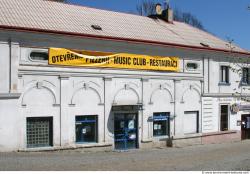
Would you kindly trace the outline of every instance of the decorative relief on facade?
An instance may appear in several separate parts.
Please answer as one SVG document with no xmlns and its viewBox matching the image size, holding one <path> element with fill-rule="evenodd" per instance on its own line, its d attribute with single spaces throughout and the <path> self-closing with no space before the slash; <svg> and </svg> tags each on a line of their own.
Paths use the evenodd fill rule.
<svg viewBox="0 0 250 174">
<path fill-rule="evenodd" d="M 181 96 L 182 96 L 181 99 L 180 103 L 185 103 L 185 98 L 184 100 L 186 93 L 187 93 L 191 91 L 191 92 L 194 91 L 198 94 L 199 98 L 199 101 L 197 102 L 201 103 L 201 90 L 199 86 L 197 89 L 197 85 L 189 85 L 189 87 L 185 90 L 184 91 Z"/>
<path fill-rule="evenodd" d="M 115 94 L 114 97 L 113 104 L 117 104 L 118 101 L 117 100 L 118 96 L 121 95 L 122 92 L 130 91 L 135 95 L 131 96 L 131 95 L 127 96 L 129 99 L 129 96 L 132 98 L 133 98 L 133 100 L 137 101 L 136 105 L 137 104 L 141 103 L 140 96 L 136 89 L 133 87 L 131 86 L 137 86 L 136 84 L 132 83 L 127 83 L 123 85 L 125 86 L 124 87 L 119 89 Z M 136 96 L 135 100 L 134 97 L 134 96 Z"/>
<path fill-rule="evenodd" d="M 83 90 L 87 90 L 86 91 L 90 90 L 94 92 L 97 96 L 99 100 L 99 101 L 98 105 L 103 105 L 103 98 L 99 91 L 101 90 L 97 88 L 98 86 L 101 87 L 99 85 L 95 85 L 97 84 L 91 81 L 87 83 L 88 82 L 82 81 L 78 83 L 77 83 L 75 87 L 78 86 L 80 87 L 75 88 L 73 94 L 71 98 L 70 103 L 69 105 L 73 105 L 73 107 L 76 103 L 74 101 L 76 95 L 77 97 L 77 94 Z"/>
<path fill-rule="evenodd" d="M 26 84 L 26 88 L 23 93 L 21 100 L 21 104 L 24 108 L 25 106 L 26 108 L 27 104 L 24 100 L 28 93 L 32 92 L 32 90 L 36 89 L 40 90 L 45 89 L 50 95 L 51 97 L 52 95 L 53 101 L 53 106 L 57 106 L 58 104 L 56 95 L 55 90 L 52 86 L 56 86 L 52 83 L 46 80 L 41 81 L 37 81 L 33 80 L 31 81 Z"/>
<path fill-rule="evenodd" d="M 158 84 L 158 87 L 155 89 L 153 91 L 150 96 L 150 99 L 149 104 L 152 105 L 154 104 L 153 99 L 154 95 L 158 92 L 160 91 L 164 91 L 167 92 L 170 97 L 170 103 L 174 103 L 174 99 L 173 94 L 172 94 L 170 89 L 168 89 L 172 86 L 167 83 L 163 83 L 165 84 Z"/>
</svg>

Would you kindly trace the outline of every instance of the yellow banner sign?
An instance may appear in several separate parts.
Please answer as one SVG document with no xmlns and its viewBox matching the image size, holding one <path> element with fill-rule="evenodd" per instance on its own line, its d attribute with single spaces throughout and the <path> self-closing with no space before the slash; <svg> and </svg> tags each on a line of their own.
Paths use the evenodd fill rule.
<svg viewBox="0 0 250 174">
<path fill-rule="evenodd" d="M 60 48 L 49 48 L 49 64 L 52 65 L 76 66 L 91 67 L 95 67 L 118 68 L 131 69 L 150 70 L 173 71 L 179 71 L 179 58 L 175 57 L 165 57 L 153 56 L 119 53 L 116 54 L 112 53 L 97 52 L 89 51 L 78 51 Z"/>
</svg>

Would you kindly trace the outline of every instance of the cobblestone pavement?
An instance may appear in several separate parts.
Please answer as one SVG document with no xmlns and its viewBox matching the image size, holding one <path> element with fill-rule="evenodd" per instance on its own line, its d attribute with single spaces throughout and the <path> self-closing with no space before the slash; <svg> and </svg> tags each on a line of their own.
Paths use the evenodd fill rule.
<svg viewBox="0 0 250 174">
<path fill-rule="evenodd" d="M 147 170 L 152 171 L 166 170 L 170 171 L 177 170 L 185 171 L 190 170 L 234 170 L 250 170 L 250 140 L 240 142 L 224 144 L 202 145 L 185 147 L 183 148 L 168 148 L 140 150 L 134 150 L 126 152 L 84 152 L 80 149 L 76 150 L 71 150 L 48 152 L 26 152 L 0 153 L 0 170 L 76 170 L 103 170 L 130 171 Z"/>
</svg>

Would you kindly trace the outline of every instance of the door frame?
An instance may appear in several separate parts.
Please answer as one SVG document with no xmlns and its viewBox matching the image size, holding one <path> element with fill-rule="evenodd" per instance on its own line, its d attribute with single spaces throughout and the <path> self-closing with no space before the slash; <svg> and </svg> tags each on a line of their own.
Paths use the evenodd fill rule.
<svg viewBox="0 0 250 174">
<path fill-rule="evenodd" d="M 249 128 L 248 130 L 243 128 L 243 124 L 241 124 L 241 140 L 243 140 L 250 139 L 246 137 L 250 137 L 250 130 Z M 250 114 L 241 114 L 241 123 L 243 120 L 243 118 L 248 117 L 250 117 Z M 249 134 L 248 136 L 245 134 Z"/>
<path fill-rule="evenodd" d="M 228 131 L 229 131 L 231 126 L 231 122 L 230 124 L 231 119 L 230 116 L 231 118 L 230 107 L 230 103 L 219 103 L 219 112 L 218 116 L 219 114 L 218 123 L 218 131 L 220 132 L 224 132 L 222 131 L 221 130 L 221 109 L 222 105 L 227 105 L 228 109 L 227 116 L 228 124 L 227 122 L 228 126 L 227 124 L 228 128 L 227 132 Z"/>
<path fill-rule="evenodd" d="M 113 140 L 114 144 L 114 149 L 116 149 L 115 146 L 116 141 L 115 140 L 115 125 L 116 115 L 120 114 L 124 114 L 126 118 L 126 115 L 131 114 L 135 114 L 136 116 L 136 147 L 133 149 L 138 149 L 139 147 L 139 116 L 138 112 L 134 111 L 136 112 L 129 111 L 131 112 L 126 111 L 128 112 L 124 111 L 119 111 L 117 112 L 113 112 L 113 117 L 114 117 L 113 121 L 114 125 L 113 127 L 114 127 L 113 131 L 114 135 L 114 142 Z M 125 149 L 123 150 L 127 150 L 129 149 Z M 118 148 L 117 150 L 119 150 Z"/>
</svg>

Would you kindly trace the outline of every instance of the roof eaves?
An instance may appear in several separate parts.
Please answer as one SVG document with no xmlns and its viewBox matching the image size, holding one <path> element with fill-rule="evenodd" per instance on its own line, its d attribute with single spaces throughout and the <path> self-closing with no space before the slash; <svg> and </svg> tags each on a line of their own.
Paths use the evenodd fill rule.
<svg viewBox="0 0 250 174">
<path fill-rule="evenodd" d="M 237 51 L 233 51 L 224 49 L 207 47 L 203 47 L 195 46 L 180 44 L 163 42 L 148 40 L 139 39 L 123 38 L 111 36 L 105 36 L 88 34 L 71 32 L 61 31 L 54 30 L 40 29 L 36 28 L 18 27 L 12 26 L 0 25 L 0 29 L 7 30 L 11 30 L 25 32 L 45 33 L 51 34 L 66 35 L 82 37 L 95 39 L 102 40 L 108 40 L 125 42 L 140 43 L 155 45 L 167 46 L 172 47 L 178 48 L 182 48 L 194 50 L 207 51 L 215 51 L 227 53 L 234 53 L 239 54 L 246 55 L 250 56 L 250 52 L 246 51 L 247 52 Z"/>
</svg>

